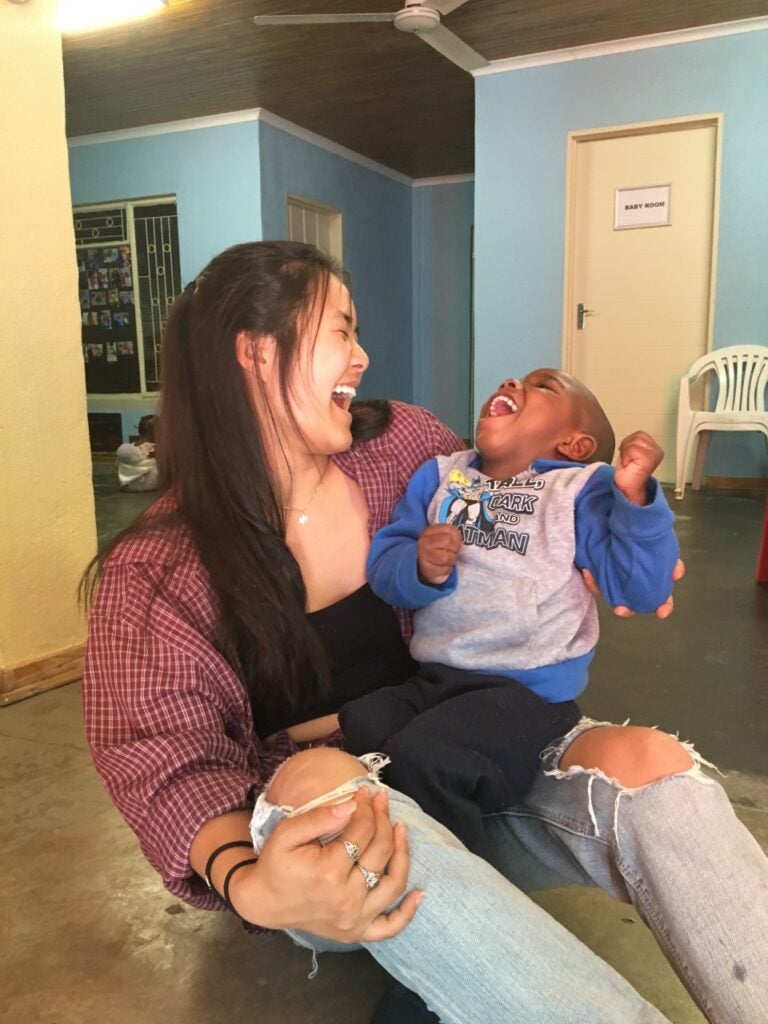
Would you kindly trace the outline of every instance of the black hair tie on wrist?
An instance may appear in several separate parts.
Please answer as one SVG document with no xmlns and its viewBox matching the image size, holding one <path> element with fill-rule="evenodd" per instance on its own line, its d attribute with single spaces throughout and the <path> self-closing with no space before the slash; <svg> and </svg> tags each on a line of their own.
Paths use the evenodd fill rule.
<svg viewBox="0 0 768 1024">
<path fill-rule="evenodd" d="M 219 846 L 212 852 L 207 861 L 204 872 L 204 880 L 209 890 L 215 892 L 211 879 L 211 872 L 213 863 L 219 854 L 229 849 L 240 847 L 253 849 L 252 842 L 242 840 L 228 842 Z"/>
<path fill-rule="evenodd" d="M 235 872 L 245 865 L 259 862 L 257 857 L 251 857 L 238 862 L 229 869 L 224 880 L 222 890 L 222 896 L 226 907 L 239 918 L 240 916 L 232 904 L 229 895 L 229 887 L 231 879 Z"/>
</svg>

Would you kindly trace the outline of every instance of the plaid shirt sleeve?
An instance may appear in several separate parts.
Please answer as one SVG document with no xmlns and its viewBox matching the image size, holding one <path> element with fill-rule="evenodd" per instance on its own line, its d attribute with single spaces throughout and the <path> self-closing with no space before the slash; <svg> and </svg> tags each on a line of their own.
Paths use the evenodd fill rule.
<svg viewBox="0 0 768 1024">
<path fill-rule="evenodd" d="M 212 611 L 208 593 L 200 583 L 200 567 L 188 564 L 166 576 L 170 590 L 185 591 L 186 609 L 176 606 L 145 577 L 146 562 L 132 564 L 124 553 L 121 564 L 106 567 L 90 621 L 83 689 L 85 727 L 97 771 L 114 803 L 137 835 L 143 852 L 170 892 L 198 907 L 213 909 L 223 905 L 215 894 L 210 893 L 189 865 L 189 847 L 204 822 L 228 811 L 253 806 L 253 792 L 261 789 L 278 763 L 296 749 L 284 734 L 276 749 L 267 753 L 255 737 L 247 692 L 234 671 L 206 637 L 204 621 Z M 144 539 L 142 558 L 150 557 L 152 541 Z"/>
</svg>

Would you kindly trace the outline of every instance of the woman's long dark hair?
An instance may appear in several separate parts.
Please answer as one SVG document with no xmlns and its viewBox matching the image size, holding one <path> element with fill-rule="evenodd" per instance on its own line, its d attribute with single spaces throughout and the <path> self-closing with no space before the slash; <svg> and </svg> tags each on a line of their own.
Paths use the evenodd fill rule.
<svg viewBox="0 0 768 1024">
<path fill-rule="evenodd" d="M 261 242 L 233 246 L 216 257 L 174 303 L 170 310 L 162 352 L 162 385 L 159 422 L 158 459 L 161 480 L 177 499 L 172 518 L 188 527 L 218 599 L 219 633 L 216 641 L 227 658 L 241 667 L 252 703 L 283 707 L 288 714 L 298 703 L 323 693 L 329 675 L 325 653 L 306 617 L 306 593 L 300 570 L 284 539 L 285 522 L 259 422 L 236 351 L 237 334 L 270 335 L 276 340 L 280 385 L 286 409 L 291 410 L 288 391 L 302 336 L 322 309 L 331 275 L 345 278 L 335 263 L 312 246 L 288 242 Z M 128 535 L 169 526 L 148 515 L 124 532 L 97 560 L 85 589 L 94 582 L 109 552 Z"/>
</svg>

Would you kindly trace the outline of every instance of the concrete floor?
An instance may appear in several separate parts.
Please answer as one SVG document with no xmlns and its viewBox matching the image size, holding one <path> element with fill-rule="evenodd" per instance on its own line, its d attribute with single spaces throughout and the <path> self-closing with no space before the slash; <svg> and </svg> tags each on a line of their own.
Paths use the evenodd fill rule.
<svg viewBox="0 0 768 1024">
<path fill-rule="evenodd" d="M 13 1024 L 221 1024 L 304 1022 L 325 1024 L 364 1024 L 387 979 L 365 953 L 322 957 L 319 977 L 308 982 L 309 957 L 282 936 L 269 940 L 251 938 L 227 915 L 195 912 L 167 894 L 139 854 L 134 837 L 111 806 L 92 768 L 80 724 L 79 688 L 76 684 L 0 709 L 0 813 L 5 824 L 0 865 L 4 884 L 0 889 L 3 946 L 0 988 L 0 1019 Z M 684 502 L 674 504 L 689 575 L 676 589 L 677 609 L 671 622 L 621 621 L 603 614 L 603 637 L 583 709 L 593 715 L 676 727 L 727 773 L 725 784 L 744 821 L 768 850 L 768 695 L 765 684 L 768 661 L 768 587 L 754 586 L 754 569 L 765 498 L 761 495 L 689 492 Z M 594 892 L 569 889 L 546 894 L 538 901 L 621 972 L 675 1024 L 702 1024 L 703 1020 L 632 910 Z M 95 467 L 99 534 L 104 540 L 148 503 L 150 496 L 119 494 L 111 479 L 112 468 Z"/>
</svg>

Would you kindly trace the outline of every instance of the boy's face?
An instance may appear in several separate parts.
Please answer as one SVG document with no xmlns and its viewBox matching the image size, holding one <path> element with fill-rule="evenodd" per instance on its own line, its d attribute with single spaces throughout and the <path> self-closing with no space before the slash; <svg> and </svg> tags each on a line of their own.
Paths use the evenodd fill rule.
<svg viewBox="0 0 768 1024">
<path fill-rule="evenodd" d="M 514 378 L 507 379 L 486 401 L 482 407 L 477 425 L 475 443 L 484 461 L 504 462 L 510 459 L 514 462 L 514 472 L 519 472 L 535 459 L 569 457 L 558 448 L 570 438 L 580 432 L 581 411 L 590 394 L 579 381 L 564 372 L 553 369 L 538 369 L 521 380 Z"/>
</svg>

